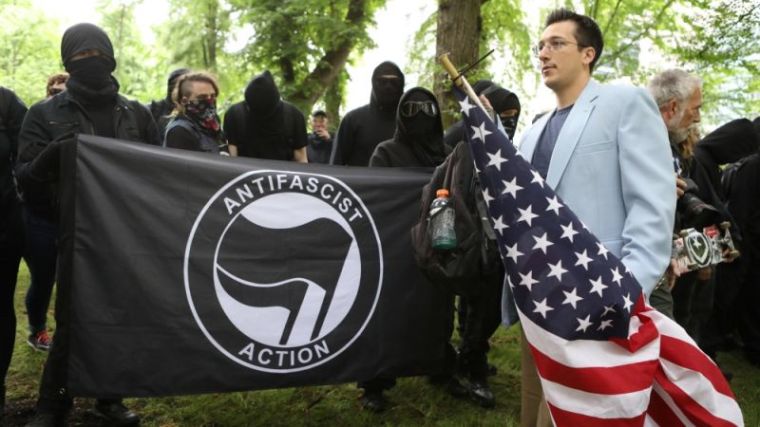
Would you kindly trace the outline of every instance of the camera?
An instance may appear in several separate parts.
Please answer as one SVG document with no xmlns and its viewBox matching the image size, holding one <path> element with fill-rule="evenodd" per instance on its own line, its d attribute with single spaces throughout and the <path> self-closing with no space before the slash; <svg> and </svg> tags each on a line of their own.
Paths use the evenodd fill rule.
<svg viewBox="0 0 760 427">
<path fill-rule="evenodd" d="M 699 188 L 695 182 L 689 178 L 681 177 L 686 181 L 687 185 L 683 195 L 677 200 L 677 209 L 682 221 L 682 228 L 695 228 L 700 229 L 707 226 L 720 223 L 722 219 L 719 211 L 713 206 L 700 199 L 697 195 Z"/>
</svg>

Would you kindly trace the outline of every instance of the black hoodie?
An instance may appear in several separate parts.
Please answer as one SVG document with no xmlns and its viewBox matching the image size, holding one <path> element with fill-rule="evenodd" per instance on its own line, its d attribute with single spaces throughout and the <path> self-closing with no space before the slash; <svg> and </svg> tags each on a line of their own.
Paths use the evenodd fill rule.
<svg viewBox="0 0 760 427">
<path fill-rule="evenodd" d="M 439 105 L 433 93 L 426 89 L 419 87 L 415 87 L 404 93 L 398 105 L 402 105 L 407 101 L 433 101 L 436 111 L 435 117 L 427 117 L 423 111 L 412 117 L 404 117 L 399 110 L 396 115 L 396 130 L 393 139 L 382 142 L 376 147 L 368 165 L 375 167 L 434 167 L 442 163 L 447 154 L 443 142 L 443 129 Z M 424 126 L 430 124 L 427 129 L 419 129 L 420 125 Z"/>
<path fill-rule="evenodd" d="M 705 170 L 710 183 L 721 199 L 725 201 L 725 196 L 721 190 L 720 181 L 721 175 L 720 166 L 726 164 L 735 162 L 758 151 L 760 143 L 760 137 L 751 121 L 743 118 L 731 121 L 719 127 L 699 141 L 694 150 L 694 156 Z M 700 186 L 705 185 L 701 182 L 696 183 Z"/>
<path fill-rule="evenodd" d="M 233 105 L 225 115 L 223 128 L 228 139 L 228 143 L 237 147 L 239 156 L 265 159 L 282 160 L 292 160 L 294 151 L 307 146 L 306 122 L 302 113 L 293 105 L 281 99 L 279 91 L 273 78 L 269 71 L 265 71 L 252 79 L 245 89 L 245 101 Z"/>
<path fill-rule="evenodd" d="M 373 86 L 370 103 L 347 113 L 341 122 L 333 146 L 330 163 L 340 165 L 367 166 L 371 156 L 378 144 L 393 137 L 396 126 L 396 109 L 400 98 L 403 92 L 404 76 L 400 69 L 391 62 L 383 62 L 374 69 L 372 80 Z M 394 75 L 399 78 L 390 81 L 381 79 L 381 75 Z"/>
</svg>

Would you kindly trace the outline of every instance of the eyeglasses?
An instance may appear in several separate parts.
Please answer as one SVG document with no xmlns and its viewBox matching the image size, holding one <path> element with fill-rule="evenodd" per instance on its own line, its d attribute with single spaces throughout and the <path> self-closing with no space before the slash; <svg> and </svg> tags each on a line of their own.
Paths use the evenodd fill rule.
<svg viewBox="0 0 760 427">
<path fill-rule="evenodd" d="M 416 115 L 420 112 L 422 112 L 431 117 L 435 117 L 437 113 L 437 109 L 435 103 L 431 101 L 407 101 L 400 105 L 400 112 L 402 116 L 407 117 L 412 117 Z"/>
<path fill-rule="evenodd" d="M 63 89 L 57 88 L 51 88 L 48 90 L 49 96 L 53 96 L 63 92 Z"/>
<path fill-rule="evenodd" d="M 567 45 L 576 45 L 579 47 L 588 47 L 578 43 L 568 41 L 561 39 L 551 39 L 546 42 L 541 41 L 536 45 L 532 46 L 532 51 L 535 56 L 538 57 L 545 47 L 551 52 L 555 52 L 560 50 Z"/>
</svg>

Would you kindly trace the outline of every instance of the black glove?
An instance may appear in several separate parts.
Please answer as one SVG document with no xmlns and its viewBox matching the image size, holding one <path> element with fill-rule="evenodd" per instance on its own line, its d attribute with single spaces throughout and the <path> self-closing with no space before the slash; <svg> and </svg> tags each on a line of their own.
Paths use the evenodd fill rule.
<svg viewBox="0 0 760 427">
<path fill-rule="evenodd" d="M 50 142 L 28 165 L 26 172 L 33 179 L 40 182 L 47 182 L 58 180 L 61 147 L 63 143 L 75 137 L 75 133 L 67 133 Z"/>
</svg>

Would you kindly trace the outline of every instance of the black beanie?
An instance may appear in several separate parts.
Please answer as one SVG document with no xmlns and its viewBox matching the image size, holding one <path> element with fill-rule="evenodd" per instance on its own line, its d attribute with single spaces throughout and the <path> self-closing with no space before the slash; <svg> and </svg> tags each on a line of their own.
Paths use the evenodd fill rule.
<svg viewBox="0 0 760 427">
<path fill-rule="evenodd" d="M 489 80 L 478 80 L 473 86 L 474 92 L 478 95 L 485 95 L 497 114 L 509 109 L 517 109 L 519 113 L 521 109 L 521 105 L 517 96 L 508 90 Z"/>
<path fill-rule="evenodd" d="M 64 32 L 61 43 L 61 56 L 64 66 L 67 66 L 71 58 L 77 54 L 89 50 L 97 50 L 105 57 L 111 60 L 112 66 L 111 72 L 116 68 L 116 63 L 112 44 L 107 34 L 99 27 L 93 24 L 87 23 L 80 23 L 69 28 Z"/>
</svg>

